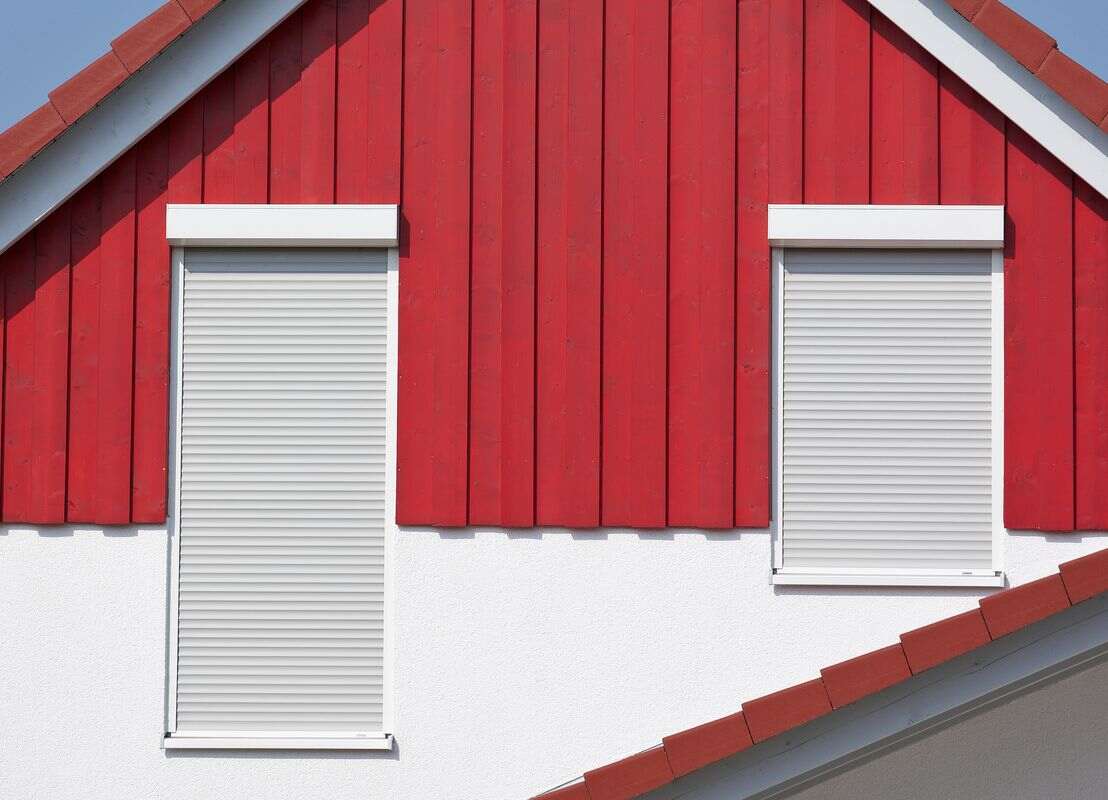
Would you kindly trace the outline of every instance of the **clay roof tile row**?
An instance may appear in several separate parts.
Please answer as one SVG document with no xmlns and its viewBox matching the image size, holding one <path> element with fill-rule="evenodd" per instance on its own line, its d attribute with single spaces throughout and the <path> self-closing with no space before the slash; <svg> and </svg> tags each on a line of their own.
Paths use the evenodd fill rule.
<svg viewBox="0 0 1108 800">
<path fill-rule="evenodd" d="M 998 0 L 946 0 L 950 5 L 1033 74 L 1103 130 L 1108 131 L 1108 83 L 1060 51 L 1054 38 Z"/>
<path fill-rule="evenodd" d="M 898 643 L 823 669 L 820 677 L 742 704 L 742 711 L 664 738 L 662 745 L 585 773 L 581 780 L 538 796 L 532 800 L 628 800 L 760 742 L 785 733 L 831 711 L 857 701 L 1054 614 L 1108 590 L 1108 548 L 1061 565 L 1059 573 L 982 598 L 978 608 L 902 634 Z"/>
<path fill-rule="evenodd" d="M 0 180 L 6 178 L 102 100 L 132 74 L 142 67 L 222 0 L 169 0 L 111 42 L 111 50 L 98 58 L 48 94 L 49 101 L 0 134 Z"/>
</svg>

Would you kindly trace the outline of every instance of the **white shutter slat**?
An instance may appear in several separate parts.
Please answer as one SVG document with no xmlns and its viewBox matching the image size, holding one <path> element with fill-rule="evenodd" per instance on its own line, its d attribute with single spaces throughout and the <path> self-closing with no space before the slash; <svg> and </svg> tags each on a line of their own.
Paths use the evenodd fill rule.
<svg viewBox="0 0 1108 800">
<path fill-rule="evenodd" d="M 786 570 L 833 574 L 858 569 L 889 572 L 990 570 L 992 566 L 992 292 L 989 253 L 941 251 L 916 252 L 788 250 L 785 256 L 781 299 L 781 566 Z"/>
<path fill-rule="evenodd" d="M 178 532 L 179 537 L 176 731 L 375 733 L 383 728 L 385 425 L 387 299 L 385 253 L 365 250 L 189 250 L 185 252 L 181 321 L 181 388 Z"/>
</svg>

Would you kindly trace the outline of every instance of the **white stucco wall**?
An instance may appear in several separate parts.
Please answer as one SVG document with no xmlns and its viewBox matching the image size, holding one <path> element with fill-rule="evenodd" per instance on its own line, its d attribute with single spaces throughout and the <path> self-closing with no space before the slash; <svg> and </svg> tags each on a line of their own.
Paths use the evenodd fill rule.
<svg viewBox="0 0 1108 800">
<path fill-rule="evenodd" d="M 662 736 L 739 709 L 741 701 L 816 676 L 819 667 L 895 641 L 900 632 L 972 607 L 985 590 L 774 587 L 769 584 L 770 542 L 762 530 L 722 535 L 683 531 L 657 533 L 403 530 L 395 535 L 396 751 L 388 754 L 166 753 L 159 748 L 164 714 L 167 543 L 164 529 L 7 528 L 0 535 L 0 797 L 68 800 L 181 798 L 403 800 L 526 798 L 591 768 L 657 743 Z M 1103 534 L 1051 535 L 1011 533 L 1006 540 L 1005 566 L 1014 585 L 1054 572 L 1058 563 L 1108 546 Z"/>
</svg>

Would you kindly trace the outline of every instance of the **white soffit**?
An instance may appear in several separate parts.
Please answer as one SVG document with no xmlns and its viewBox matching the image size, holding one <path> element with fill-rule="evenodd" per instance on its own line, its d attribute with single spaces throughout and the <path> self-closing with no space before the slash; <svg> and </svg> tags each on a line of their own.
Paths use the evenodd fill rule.
<svg viewBox="0 0 1108 800">
<path fill-rule="evenodd" d="M 224 0 L 169 46 L 27 162 L 0 184 L 0 253 L 5 250 L 173 112 L 306 1 L 302 0 Z"/>
<path fill-rule="evenodd" d="M 166 234 L 169 244 L 178 246 L 289 247 L 393 247 L 397 245 L 398 231 L 398 207 L 394 205 L 268 205 L 168 204 L 166 212 Z"/>
<path fill-rule="evenodd" d="M 827 248 L 841 247 L 860 248 L 1001 248 L 1004 241 L 1004 206 L 936 206 L 857 205 L 770 205 L 769 209 L 769 241 L 772 246 Z"/>
<path fill-rule="evenodd" d="M 869 0 L 870 4 L 889 19 L 1103 196 L 1108 197 L 1108 135 L 1021 65 L 1008 53 L 958 13 L 944 0 Z"/>
</svg>

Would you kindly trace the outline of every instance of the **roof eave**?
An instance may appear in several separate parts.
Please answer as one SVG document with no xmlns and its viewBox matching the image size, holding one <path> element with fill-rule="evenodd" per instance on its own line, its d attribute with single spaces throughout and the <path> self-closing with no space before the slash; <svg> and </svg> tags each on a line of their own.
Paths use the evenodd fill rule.
<svg viewBox="0 0 1108 800">
<path fill-rule="evenodd" d="M 306 1 L 302 0 L 268 0 L 264 2 L 225 0 L 196 22 L 164 50 L 126 80 L 122 84 L 0 184 L 0 254 L 165 119 Z"/>
<path fill-rule="evenodd" d="M 888 750 L 951 725 L 969 715 L 1108 659 L 1108 594 L 1101 594 L 883 691 L 679 779 L 641 797 L 645 800 L 737 800 L 744 798 L 770 798 L 799 789 L 864 762 Z"/>
<path fill-rule="evenodd" d="M 943 0 L 918 0 L 906 3 L 901 0 L 869 0 L 870 4 L 893 22 L 926 50 L 1103 196 L 1108 197 L 1108 135 L 1021 64 L 1010 54 Z"/>
</svg>

